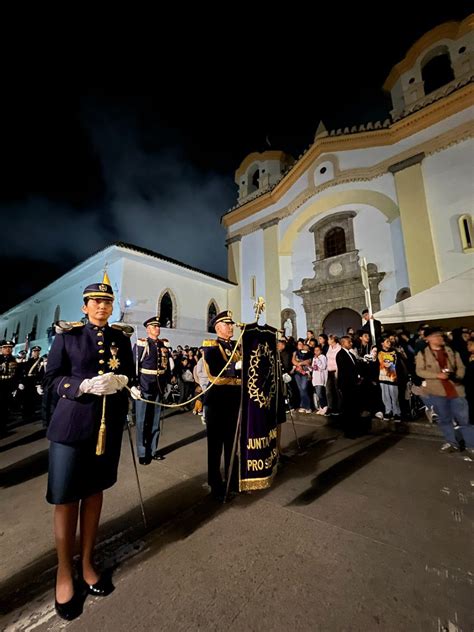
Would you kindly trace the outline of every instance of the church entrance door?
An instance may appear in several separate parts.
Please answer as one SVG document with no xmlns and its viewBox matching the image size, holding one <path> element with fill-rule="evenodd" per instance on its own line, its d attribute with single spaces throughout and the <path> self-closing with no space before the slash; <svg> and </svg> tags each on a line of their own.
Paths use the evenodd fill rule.
<svg viewBox="0 0 474 632">
<path fill-rule="evenodd" d="M 349 327 L 353 327 L 356 332 L 362 327 L 362 319 L 360 314 L 353 310 L 348 308 L 335 309 L 327 315 L 323 323 L 323 331 L 327 334 L 334 334 L 338 336 L 345 335 Z"/>
</svg>

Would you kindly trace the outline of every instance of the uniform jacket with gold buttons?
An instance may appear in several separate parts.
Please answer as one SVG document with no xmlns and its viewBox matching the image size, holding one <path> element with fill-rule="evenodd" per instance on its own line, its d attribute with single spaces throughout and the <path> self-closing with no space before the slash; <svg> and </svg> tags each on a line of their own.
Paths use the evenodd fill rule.
<svg viewBox="0 0 474 632">
<path fill-rule="evenodd" d="M 235 365 L 237 361 L 241 360 L 241 354 L 239 349 L 235 350 L 236 342 L 231 340 L 225 340 L 221 338 L 217 338 L 217 340 L 205 341 L 203 350 L 204 356 L 204 365 L 209 379 L 214 385 L 206 394 L 206 404 L 212 404 L 236 393 L 240 393 L 241 381 L 241 370 L 236 369 Z M 232 356 L 232 360 L 220 376 L 219 375 Z"/>
<path fill-rule="evenodd" d="M 129 385 L 134 383 L 134 367 L 130 339 L 120 330 L 110 326 L 99 327 L 89 323 L 85 325 L 78 324 L 68 331 L 56 335 L 49 354 L 43 387 L 54 389 L 59 398 L 48 428 L 47 436 L 50 441 L 69 444 L 88 439 L 97 433 L 102 415 L 102 397 L 90 394 L 81 394 L 79 388 L 82 381 L 109 372 L 125 375 L 129 378 Z M 107 432 L 115 430 L 121 434 L 128 410 L 128 391 L 124 389 L 115 394 L 106 397 L 106 418 Z"/>
<path fill-rule="evenodd" d="M 170 377 L 169 360 L 169 353 L 168 349 L 161 340 L 149 338 L 143 339 L 138 339 L 133 351 L 135 365 L 138 375 L 138 381 L 142 394 L 154 397 L 163 392 L 166 384 Z"/>
</svg>

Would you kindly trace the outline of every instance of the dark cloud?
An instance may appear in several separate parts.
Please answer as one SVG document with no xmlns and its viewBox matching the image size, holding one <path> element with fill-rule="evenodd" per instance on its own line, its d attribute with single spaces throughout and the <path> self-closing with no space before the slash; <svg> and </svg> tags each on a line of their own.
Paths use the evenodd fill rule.
<svg viewBox="0 0 474 632">
<path fill-rule="evenodd" d="M 224 239 L 225 235 L 220 226 L 220 215 L 235 202 L 236 188 L 231 178 L 198 169 L 184 158 L 180 133 L 170 134 L 170 130 L 155 123 L 153 127 L 143 130 L 136 110 L 124 108 L 110 111 L 100 104 L 89 102 L 85 108 L 85 120 L 94 146 L 100 159 L 107 188 L 107 207 L 106 220 L 109 229 L 116 239 L 148 248 L 209 271 L 225 275 L 226 266 Z"/>
<path fill-rule="evenodd" d="M 82 104 L 81 122 L 99 167 L 104 185 L 102 200 L 90 206 L 80 206 L 40 196 L 6 202 L 0 206 L 0 211 L 14 229 L 3 245 L 3 258 L 14 258 L 20 254 L 30 261 L 55 263 L 63 271 L 114 241 L 124 241 L 148 248 L 190 264 L 226 276 L 224 233 L 220 226 L 220 216 L 235 200 L 235 187 L 231 178 L 198 169 L 186 161 L 179 147 L 180 136 L 156 124 L 151 131 L 142 128 L 136 111 L 126 105 L 111 107 L 106 103 L 86 98 Z"/>
</svg>

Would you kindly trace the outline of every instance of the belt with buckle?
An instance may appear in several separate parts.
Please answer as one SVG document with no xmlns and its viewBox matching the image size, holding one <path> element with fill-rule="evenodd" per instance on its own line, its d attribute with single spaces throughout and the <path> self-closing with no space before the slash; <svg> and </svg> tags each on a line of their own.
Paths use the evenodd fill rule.
<svg viewBox="0 0 474 632">
<path fill-rule="evenodd" d="M 162 370 L 156 369 L 156 370 L 140 368 L 140 373 L 148 375 L 163 375 L 166 371 L 167 370 Z"/>
</svg>

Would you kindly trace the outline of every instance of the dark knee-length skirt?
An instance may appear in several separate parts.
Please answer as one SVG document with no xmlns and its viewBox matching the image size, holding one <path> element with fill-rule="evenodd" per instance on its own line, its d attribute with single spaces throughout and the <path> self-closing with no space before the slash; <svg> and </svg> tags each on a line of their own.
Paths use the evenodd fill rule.
<svg viewBox="0 0 474 632">
<path fill-rule="evenodd" d="M 95 454 L 97 438 L 70 445 L 54 442 L 50 442 L 49 453 L 49 459 L 48 482 L 46 500 L 52 504 L 64 504 L 78 501 L 113 486 L 117 480 L 117 473 L 120 456 L 122 436 L 122 432 L 112 432 L 107 433 L 105 453 L 99 456 Z"/>
</svg>

